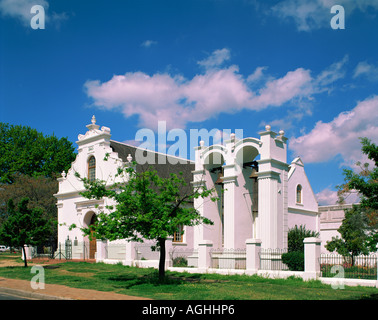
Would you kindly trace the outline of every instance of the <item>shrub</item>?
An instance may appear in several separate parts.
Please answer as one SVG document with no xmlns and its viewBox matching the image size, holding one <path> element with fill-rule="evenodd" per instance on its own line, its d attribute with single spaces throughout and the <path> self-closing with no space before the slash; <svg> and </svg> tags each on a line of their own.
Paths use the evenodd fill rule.
<svg viewBox="0 0 378 320">
<path fill-rule="evenodd" d="M 188 266 L 188 262 L 186 258 L 184 257 L 177 257 L 173 259 L 173 267 L 186 267 Z"/>
<path fill-rule="evenodd" d="M 312 237 L 319 237 L 319 233 L 318 233 L 314 231 L 308 230 L 303 226 L 301 224 L 299 228 L 296 224 L 295 227 L 289 230 L 288 235 L 288 252 L 300 251 L 304 252 L 304 245 L 303 241 L 305 238 Z"/>
<path fill-rule="evenodd" d="M 292 251 L 294 252 L 290 252 L 282 254 L 282 260 L 289 268 L 289 270 L 294 271 L 304 271 L 304 253 L 300 251 Z"/>
</svg>

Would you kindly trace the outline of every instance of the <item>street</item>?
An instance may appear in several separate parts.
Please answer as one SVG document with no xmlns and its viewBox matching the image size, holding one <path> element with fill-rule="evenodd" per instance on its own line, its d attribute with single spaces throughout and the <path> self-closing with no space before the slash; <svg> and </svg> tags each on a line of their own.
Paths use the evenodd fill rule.
<svg viewBox="0 0 378 320">
<path fill-rule="evenodd" d="M 27 298 L 14 295 L 13 295 L 6 293 L 0 293 L 0 300 L 35 300 L 33 299 Z"/>
</svg>

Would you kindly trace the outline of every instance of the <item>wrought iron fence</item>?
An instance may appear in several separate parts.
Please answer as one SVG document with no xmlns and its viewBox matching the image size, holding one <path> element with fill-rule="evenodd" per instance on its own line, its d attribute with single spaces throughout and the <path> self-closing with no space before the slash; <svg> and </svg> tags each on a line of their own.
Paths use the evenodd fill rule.
<svg viewBox="0 0 378 320">
<path fill-rule="evenodd" d="M 286 253 L 289 251 L 286 249 L 261 249 L 260 254 L 259 252 L 260 264 L 260 269 L 263 270 L 289 270 L 288 266 L 282 262 L 282 254 Z"/>
<path fill-rule="evenodd" d="M 246 269 L 246 249 L 231 249 L 221 248 L 219 249 L 214 249 L 210 251 L 211 257 L 211 268 L 228 269 Z"/>
<path fill-rule="evenodd" d="M 37 246 L 31 248 L 31 258 L 34 259 L 64 259 L 68 260 L 72 259 L 72 244 L 69 240 L 64 243 L 60 243 L 53 245 L 46 245 L 37 247 Z"/>
<path fill-rule="evenodd" d="M 377 258 L 378 258 L 375 254 L 367 255 L 369 256 L 362 255 L 354 257 L 348 256 L 344 256 L 337 254 L 321 254 L 319 259 L 321 274 L 322 277 L 328 277 L 349 278 L 358 279 L 377 280 Z"/>
</svg>

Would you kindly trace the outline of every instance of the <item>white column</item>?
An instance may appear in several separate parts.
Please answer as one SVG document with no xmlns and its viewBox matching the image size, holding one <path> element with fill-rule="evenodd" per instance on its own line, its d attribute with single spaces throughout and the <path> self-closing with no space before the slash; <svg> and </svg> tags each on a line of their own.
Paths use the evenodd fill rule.
<svg viewBox="0 0 378 320">
<path fill-rule="evenodd" d="M 205 174 L 205 170 L 201 169 L 202 170 L 197 170 L 192 172 L 193 174 L 193 179 L 192 186 L 200 192 L 202 187 L 205 186 L 204 176 Z M 203 228 L 204 228 L 203 224 L 200 224 L 200 225 L 193 227 L 193 244 L 194 248 L 197 248 L 199 243 L 203 240 L 204 237 L 203 232 Z M 198 212 L 201 216 L 204 216 L 204 199 L 200 197 L 194 199 L 194 207 Z"/>
<path fill-rule="evenodd" d="M 227 180 L 224 178 L 224 224 L 223 229 L 224 227 L 224 248 L 231 249 L 235 249 L 235 214 L 234 210 L 235 206 L 235 179 L 233 178 Z"/>
<path fill-rule="evenodd" d="M 320 265 L 319 261 L 321 248 L 321 240 L 317 238 L 313 237 L 309 237 L 311 238 L 305 238 L 303 242 L 304 242 L 305 265 L 305 273 L 304 277 L 306 280 L 311 279 L 315 279 L 320 276 Z"/>
<path fill-rule="evenodd" d="M 255 273 L 259 270 L 260 264 L 260 259 L 259 255 L 261 250 L 261 242 L 263 242 L 259 239 L 247 239 L 246 242 L 246 271 L 249 273 Z"/>
<path fill-rule="evenodd" d="M 258 172 L 258 198 L 259 196 L 258 205 L 258 217 L 259 215 L 258 224 L 259 224 L 257 238 L 262 239 L 262 246 L 265 248 L 269 248 L 273 249 L 277 248 L 278 244 L 277 237 L 277 194 L 277 178 L 279 177 L 279 173 L 272 171 L 268 171 L 264 172 Z"/>
</svg>

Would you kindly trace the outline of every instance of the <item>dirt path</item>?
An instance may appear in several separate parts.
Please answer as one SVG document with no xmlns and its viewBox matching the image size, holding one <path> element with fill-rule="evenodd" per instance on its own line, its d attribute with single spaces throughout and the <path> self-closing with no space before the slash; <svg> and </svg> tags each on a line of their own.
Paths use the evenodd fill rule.
<svg viewBox="0 0 378 320">
<path fill-rule="evenodd" d="M 79 300 L 150 300 L 150 299 L 108 292 L 104 292 L 86 289 L 81 289 L 71 288 L 63 285 L 45 284 L 45 289 L 32 289 L 30 281 L 4 278 L 0 277 L 0 292 L 3 288 L 8 293 L 7 288 L 21 295 L 33 297 L 38 300 L 42 299 L 47 300 L 52 300 L 56 298 Z"/>
<path fill-rule="evenodd" d="M 28 296 L 39 300 L 42 299 L 52 300 L 57 298 L 79 300 L 151 300 L 147 298 L 131 296 L 108 292 L 104 292 L 93 290 L 72 288 L 63 285 L 45 284 L 45 289 L 33 289 L 31 286 L 31 282 L 26 280 L 10 279 L 0 277 L 0 291 L 11 293 L 19 294 L 22 296 Z M 42 266 L 51 264 L 62 263 L 62 260 L 49 259 L 49 260 L 44 259 L 42 260 L 33 260 L 27 263 L 31 266 L 36 265 L 40 265 Z M 5 259 L 0 261 L 0 267 L 17 266 L 23 266 L 25 262 L 15 259 Z"/>
</svg>

